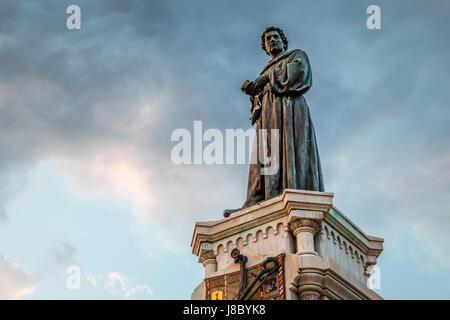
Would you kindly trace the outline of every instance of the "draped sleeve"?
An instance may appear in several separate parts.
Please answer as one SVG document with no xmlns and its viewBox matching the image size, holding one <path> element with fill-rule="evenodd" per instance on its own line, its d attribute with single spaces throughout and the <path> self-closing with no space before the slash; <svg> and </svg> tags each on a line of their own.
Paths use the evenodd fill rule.
<svg viewBox="0 0 450 320">
<path fill-rule="evenodd" d="M 271 89 L 272 92 L 279 95 L 290 94 L 303 94 L 307 92 L 312 85 L 312 74 L 309 60 L 305 52 L 298 50 L 294 50 L 289 56 L 282 60 L 275 67 L 268 71 Z"/>
</svg>

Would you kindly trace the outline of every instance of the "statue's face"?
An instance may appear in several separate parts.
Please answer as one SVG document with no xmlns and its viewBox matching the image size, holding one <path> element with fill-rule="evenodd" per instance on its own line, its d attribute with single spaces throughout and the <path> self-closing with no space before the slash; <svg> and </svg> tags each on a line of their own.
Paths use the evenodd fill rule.
<svg viewBox="0 0 450 320">
<path fill-rule="evenodd" d="M 282 40 L 281 37 L 277 31 L 270 31 L 265 33 L 265 47 L 268 52 L 272 55 L 277 54 L 283 51 L 284 51 L 284 45 Z"/>
</svg>

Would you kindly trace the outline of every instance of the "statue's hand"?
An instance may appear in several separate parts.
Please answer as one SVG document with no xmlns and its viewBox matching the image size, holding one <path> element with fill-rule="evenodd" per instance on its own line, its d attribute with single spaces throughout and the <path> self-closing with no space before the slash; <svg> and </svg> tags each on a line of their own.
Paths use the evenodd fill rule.
<svg viewBox="0 0 450 320">
<path fill-rule="evenodd" d="M 250 95 L 249 90 L 251 83 L 249 80 L 245 80 L 242 84 L 241 87 L 241 91 L 244 93 Z"/>
<path fill-rule="evenodd" d="M 241 90 L 246 94 L 252 96 L 259 94 L 264 88 L 265 85 L 269 82 L 269 78 L 268 74 L 263 74 L 255 79 L 255 80 L 251 82 L 247 80 L 243 82 L 241 86 Z"/>
<path fill-rule="evenodd" d="M 258 93 L 264 89 L 265 85 L 269 82 L 269 78 L 268 74 L 263 74 L 255 79 L 253 82 L 254 91 Z"/>
</svg>

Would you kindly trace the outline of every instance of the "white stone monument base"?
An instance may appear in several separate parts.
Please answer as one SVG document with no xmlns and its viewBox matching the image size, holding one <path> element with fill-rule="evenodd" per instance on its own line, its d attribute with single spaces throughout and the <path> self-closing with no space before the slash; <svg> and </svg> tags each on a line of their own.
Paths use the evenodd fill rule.
<svg viewBox="0 0 450 320">
<path fill-rule="evenodd" d="M 232 250 L 237 247 L 248 259 L 247 266 L 259 264 L 268 257 L 285 253 L 284 274 L 286 299 L 291 300 L 324 299 L 322 300 L 351 299 L 378 300 L 383 299 L 366 285 L 370 272 L 383 249 L 383 239 L 366 235 L 347 218 L 332 205 L 333 194 L 329 193 L 287 189 L 279 196 L 233 213 L 230 217 L 215 221 L 196 223 L 191 244 L 193 252 L 205 268 L 205 279 L 212 277 L 239 271 L 240 267 L 230 256 Z M 206 289 L 204 280 L 194 291 L 191 296 L 192 299 L 206 299 Z"/>
</svg>

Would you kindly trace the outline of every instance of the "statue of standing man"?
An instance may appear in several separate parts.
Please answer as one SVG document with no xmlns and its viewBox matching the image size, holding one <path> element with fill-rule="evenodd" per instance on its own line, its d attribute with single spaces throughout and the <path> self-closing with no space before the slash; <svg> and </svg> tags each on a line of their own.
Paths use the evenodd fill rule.
<svg viewBox="0 0 450 320">
<path fill-rule="evenodd" d="M 278 170 L 274 173 L 264 174 L 263 166 L 261 161 L 252 161 L 250 165 L 248 182 L 247 195 L 243 208 L 251 206 L 263 200 L 269 199 L 281 194 L 284 189 L 296 189 L 318 191 L 324 191 L 324 185 L 315 133 L 307 102 L 303 95 L 312 87 L 312 75 L 308 57 L 304 51 L 296 49 L 288 51 L 288 42 L 281 28 L 274 27 L 268 27 L 261 36 L 262 49 L 271 56 L 271 60 L 262 70 L 259 77 L 252 81 L 245 80 L 240 88 L 244 93 L 250 96 L 252 124 L 256 123 L 256 132 L 252 154 L 259 156 L 265 154 L 279 162 Z M 271 144 L 272 129 L 276 129 L 278 138 L 277 149 Z M 261 143 L 260 129 L 267 131 L 267 143 Z M 236 210 L 224 210 L 224 216 L 228 216 Z"/>
</svg>

